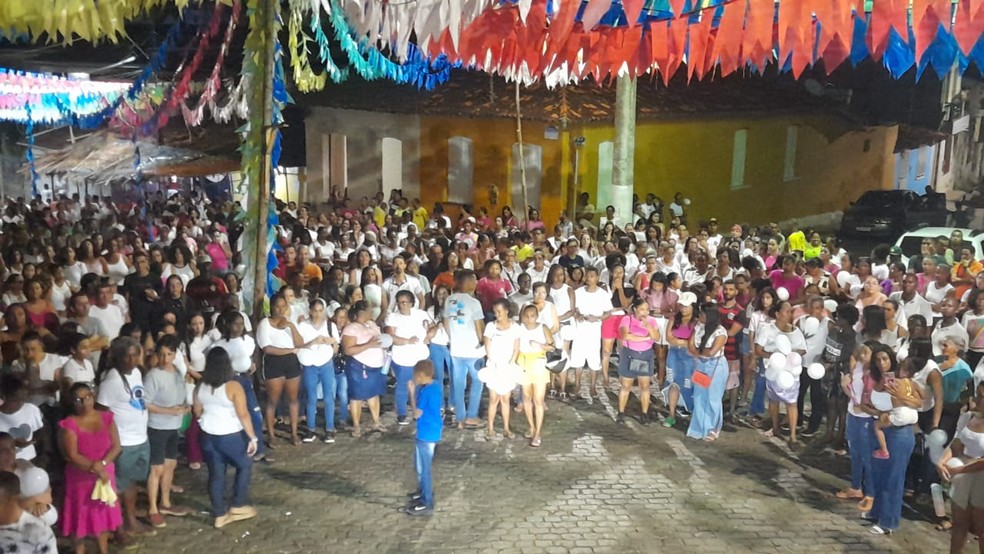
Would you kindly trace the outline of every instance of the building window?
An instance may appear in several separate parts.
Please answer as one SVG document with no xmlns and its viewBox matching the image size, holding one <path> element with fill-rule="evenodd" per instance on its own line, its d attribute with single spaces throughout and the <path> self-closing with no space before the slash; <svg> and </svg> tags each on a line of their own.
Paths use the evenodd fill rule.
<svg viewBox="0 0 984 554">
<path fill-rule="evenodd" d="M 732 172 L 731 179 L 731 189 L 739 189 L 745 187 L 744 179 L 745 175 L 746 150 L 747 138 L 747 129 L 742 129 L 735 132 L 733 140 Z"/>
<path fill-rule="evenodd" d="M 916 166 L 915 171 L 915 179 L 920 180 L 926 176 L 927 169 L 928 155 L 929 147 L 920 147 L 917 152 Z"/>
<path fill-rule="evenodd" d="M 472 202 L 473 172 L 473 142 L 470 138 L 459 136 L 448 138 L 448 181 L 447 202 L 463 204 Z"/>
<path fill-rule="evenodd" d="M 788 126 L 786 135 L 784 161 L 784 181 L 791 181 L 796 179 L 796 164 L 797 150 L 798 132 L 799 126 Z"/>
<path fill-rule="evenodd" d="M 402 189 L 403 166 L 402 151 L 403 144 L 401 140 L 388 137 L 384 137 L 381 142 L 382 174 L 382 190 L 384 197 L 388 199 L 392 190 Z"/>
<path fill-rule="evenodd" d="M 520 159 L 525 160 L 526 190 L 526 197 L 528 206 L 539 208 L 542 173 L 542 146 L 526 143 L 522 143 L 522 159 L 520 154 L 521 148 L 520 143 L 515 143 L 512 148 L 510 180 L 511 200 L 514 213 L 523 213 L 523 192 Z"/>
<path fill-rule="evenodd" d="M 598 147 L 598 159 L 597 196 L 594 200 L 597 211 L 603 211 L 606 207 L 612 203 L 613 168 L 614 144 L 611 140 L 600 143 Z"/>
</svg>

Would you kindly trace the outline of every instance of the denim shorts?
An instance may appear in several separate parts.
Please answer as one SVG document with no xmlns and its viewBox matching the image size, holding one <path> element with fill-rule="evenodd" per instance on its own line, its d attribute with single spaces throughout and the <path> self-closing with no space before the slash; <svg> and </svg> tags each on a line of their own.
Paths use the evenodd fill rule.
<svg viewBox="0 0 984 554">
<path fill-rule="evenodd" d="M 122 447 L 122 451 L 115 461 L 116 481 L 118 492 L 122 492 L 131 486 L 147 480 L 150 467 L 150 449 L 149 440 L 139 445 Z"/>
</svg>

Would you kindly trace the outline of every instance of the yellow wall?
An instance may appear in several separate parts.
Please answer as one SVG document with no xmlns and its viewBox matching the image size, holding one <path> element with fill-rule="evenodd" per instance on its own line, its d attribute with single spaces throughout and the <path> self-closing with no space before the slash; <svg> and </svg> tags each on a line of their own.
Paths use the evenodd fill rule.
<svg viewBox="0 0 984 554">
<path fill-rule="evenodd" d="M 635 156 L 635 192 L 642 199 L 651 191 L 669 204 L 677 190 L 692 200 L 689 214 L 691 222 L 717 216 L 724 224 L 736 222 L 758 224 L 844 209 L 866 189 L 892 189 L 896 127 L 882 127 L 858 130 L 844 127 L 836 119 L 813 116 L 787 116 L 774 118 L 667 121 L 641 123 L 637 128 Z M 597 199 L 598 144 L 614 140 L 614 127 L 589 127 L 582 131 L 587 141 L 582 151 L 586 159 L 580 172 L 583 189 Z M 747 129 L 745 187 L 731 190 L 733 139 L 739 129 Z M 783 181 L 787 128 L 791 125 L 799 125 L 794 181 Z M 870 141 L 868 151 L 864 151 L 865 141 Z"/>
<path fill-rule="evenodd" d="M 854 128 L 835 116 L 763 114 L 753 117 L 696 117 L 678 121 L 657 121 L 638 124 L 636 143 L 635 192 L 642 198 L 651 191 L 669 203 L 677 190 L 692 200 L 691 222 L 716 216 L 725 224 L 736 222 L 758 224 L 844 209 L 866 189 L 892 189 L 896 127 Z M 448 166 L 448 138 L 465 135 L 473 140 L 473 206 L 486 206 L 492 215 L 511 203 L 509 187 L 511 147 L 516 141 L 515 120 L 418 117 L 399 119 L 400 129 L 388 131 L 404 133 L 405 180 L 419 182 L 419 196 L 426 207 L 447 200 Z M 612 125 L 574 126 L 554 140 L 544 138 L 544 123 L 524 122 L 524 142 L 542 146 L 543 168 L 540 208 L 544 221 L 555 222 L 563 209 L 572 180 L 574 149 L 569 142 L 582 135 L 586 141 L 580 149 L 578 192 L 588 192 L 597 204 L 599 143 L 615 139 Z M 379 132 L 363 112 L 329 110 L 319 118 L 334 117 L 334 125 L 320 127 L 349 135 L 349 156 L 378 151 Z M 733 136 L 738 129 L 748 129 L 744 188 L 731 190 Z M 796 179 L 787 182 L 782 179 L 788 126 L 799 126 L 796 154 Z M 367 164 L 353 165 L 354 158 L 349 160 L 350 181 L 366 180 L 378 189 L 379 159 Z M 311 165 L 322 155 L 322 144 L 308 137 L 309 181 L 318 185 L 320 164 Z M 489 185 L 498 186 L 498 206 L 489 206 Z M 512 205 L 514 212 L 522 213 L 522 205 Z M 369 194 L 376 189 L 370 187 L 358 194 Z M 373 114 L 388 121 L 385 114 Z M 416 196 L 411 185 L 408 194 Z"/>
</svg>

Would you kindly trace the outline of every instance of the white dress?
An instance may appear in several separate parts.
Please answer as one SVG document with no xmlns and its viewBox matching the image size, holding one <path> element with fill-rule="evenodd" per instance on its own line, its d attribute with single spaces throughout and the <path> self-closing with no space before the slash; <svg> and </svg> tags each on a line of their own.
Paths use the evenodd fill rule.
<svg viewBox="0 0 984 554">
<path fill-rule="evenodd" d="M 498 328 L 496 323 L 491 323 L 486 326 L 484 336 L 490 340 L 489 353 L 486 366 L 478 374 L 479 379 L 483 382 L 493 391 L 500 395 L 508 394 L 517 386 L 522 370 L 512 360 L 516 340 L 520 338 L 520 326 L 510 321 L 509 327 L 503 330 Z"/>
</svg>

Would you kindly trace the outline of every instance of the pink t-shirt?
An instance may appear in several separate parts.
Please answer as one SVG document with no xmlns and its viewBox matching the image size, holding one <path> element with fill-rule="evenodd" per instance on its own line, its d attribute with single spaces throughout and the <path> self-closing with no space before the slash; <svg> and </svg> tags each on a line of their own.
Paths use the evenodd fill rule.
<svg viewBox="0 0 984 554">
<path fill-rule="evenodd" d="M 342 336 L 354 336 L 356 345 L 363 344 L 380 335 L 380 331 L 378 327 L 375 323 L 371 321 L 363 325 L 355 322 L 347 324 L 342 332 Z M 381 368 L 384 363 L 384 349 L 380 348 L 369 348 L 353 356 L 354 359 L 369 367 L 376 368 Z"/>
<path fill-rule="evenodd" d="M 205 249 L 212 261 L 212 269 L 219 273 L 225 273 L 228 269 L 228 259 L 222 247 L 218 243 L 213 242 L 206 244 Z"/>
<path fill-rule="evenodd" d="M 772 284 L 773 288 L 777 289 L 781 287 L 788 291 L 790 299 L 796 298 L 805 286 L 805 282 L 802 277 L 794 274 L 792 277 L 786 277 L 781 269 L 773 270 L 768 276 Z"/>
<path fill-rule="evenodd" d="M 501 278 L 497 281 L 493 281 L 487 278 L 481 278 L 477 284 L 475 294 L 482 306 L 484 312 L 491 312 L 494 301 L 501 298 L 507 298 L 508 294 L 512 292 L 512 287 L 507 279 Z"/>
<path fill-rule="evenodd" d="M 644 326 L 643 322 L 630 315 L 622 316 L 619 326 L 620 329 L 627 328 L 629 333 L 638 336 L 649 336 L 649 331 Z M 655 341 L 649 339 L 644 341 L 623 341 L 624 346 L 636 352 L 641 352 L 652 349 Z M 647 316 L 648 323 L 652 326 L 658 328 L 658 322 L 655 317 Z"/>
</svg>

